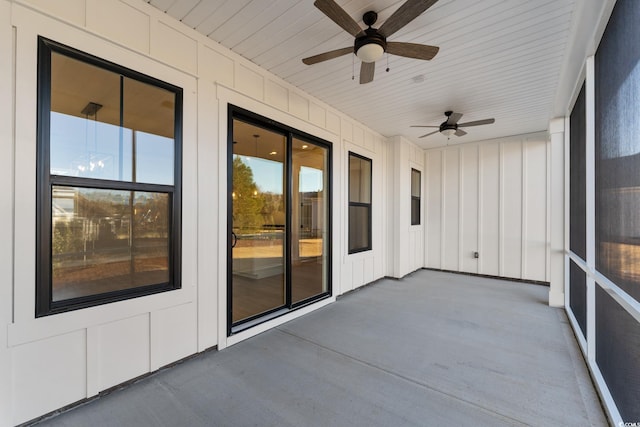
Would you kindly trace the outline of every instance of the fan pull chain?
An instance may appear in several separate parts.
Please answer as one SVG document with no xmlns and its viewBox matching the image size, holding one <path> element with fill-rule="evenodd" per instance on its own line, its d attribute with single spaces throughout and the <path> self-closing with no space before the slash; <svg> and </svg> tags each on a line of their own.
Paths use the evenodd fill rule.
<svg viewBox="0 0 640 427">
<path fill-rule="evenodd" d="M 356 79 L 355 78 L 354 76 L 355 74 L 355 55 L 352 55 L 352 80 Z"/>
<path fill-rule="evenodd" d="M 390 71 L 389 64 L 389 56 L 387 52 L 386 56 L 387 64 L 386 72 L 389 72 Z"/>
</svg>

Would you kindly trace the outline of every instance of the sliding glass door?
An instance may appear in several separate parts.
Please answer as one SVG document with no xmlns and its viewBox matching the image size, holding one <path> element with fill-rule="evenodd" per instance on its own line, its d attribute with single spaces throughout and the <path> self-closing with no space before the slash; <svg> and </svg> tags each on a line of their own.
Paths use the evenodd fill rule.
<svg viewBox="0 0 640 427">
<path fill-rule="evenodd" d="M 327 173 L 328 165 L 328 150 L 294 137 L 292 151 L 292 181 L 293 185 L 292 198 L 292 261 L 291 270 L 292 300 L 294 304 L 327 292 L 327 270 L 328 240 L 327 235 L 328 177 Z"/>
<path fill-rule="evenodd" d="M 229 191 L 228 330 L 230 334 L 290 311 L 302 305 L 330 295 L 330 226 L 329 205 L 330 179 L 329 168 L 330 146 L 323 142 L 244 111 L 240 112 L 232 106 L 230 110 Z"/>
<path fill-rule="evenodd" d="M 234 323 L 284 306 L 286 302 L 285 289 L 285 236 L 286 230 L 285 179 L 285 156 L 286 136 L 235 119 L 232 132 L 239 137 L 233 141 L 232 179 L 232 234 L 231 238 L 232 250 L 232 310 Z"/>
</svg>

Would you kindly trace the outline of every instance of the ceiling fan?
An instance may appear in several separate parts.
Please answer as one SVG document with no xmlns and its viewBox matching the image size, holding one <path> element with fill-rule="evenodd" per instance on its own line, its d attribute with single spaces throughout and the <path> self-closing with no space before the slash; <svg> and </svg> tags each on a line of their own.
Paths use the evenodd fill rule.
<svg viewBox="0 0 640 427">
<path fill-rule="evenodd" d="M 375 61 L 380 58 L 386 52 L 390 54 L 417 59 L 430 60 L 438 53 L 439 47 L 413 43 L 393 42 L 387 42 L 387 38 L 399 30 L 433 5 L 438 0 L 408 0 L 399 8 L 377 29 L 371 27 L 377 20 L 377 12 L 367 11 L 363 16 L 363 22 L 369 27 L 364 29 L 333 0 L 316 0 L 313 4 L 329 18 L 355 38 L 354 46 L 339 49 L 304 58 L 302 62 L 307 65 L 311 65 L 348 54 L 353 53 L 362 61 L 360 72 L 360 84 L 370 83 L 373 79 L 375 70 Z"/>
<path fill-rule="evenodd" d="M 456 113 L 452 111 L 447 111 L 443 114 L 448 118 L 438 126 L 428 125 L 414 125 L 410 127 L 415 127 L 438 128 L 437 130 L 419 137 L 420 138 L 426 137 L 440 132 L 448 138 L 452 135 L 455 135 L 459 137 L 468 134 L 465 131 L 458 128 L 492 124 L 495 122 L 495 118 L 486 119 L 463 123 L 457 123 L 463 115 L 462 113 Z"/>
</svg>

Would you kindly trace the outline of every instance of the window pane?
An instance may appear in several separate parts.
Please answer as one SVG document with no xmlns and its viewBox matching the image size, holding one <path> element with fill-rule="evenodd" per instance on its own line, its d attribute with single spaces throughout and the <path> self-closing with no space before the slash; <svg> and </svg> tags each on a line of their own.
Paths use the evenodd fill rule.
<svg viewBox="0 0 640 427">
<path fill-rule="evenodd" d="M 169 195 L 162 193 L 140 192 L 80 188 L 76 187 L 54 186 L 52 192 L 52 300 L 56 301 L 169 282 Z"/>
<path fill-rule="evenodd" d="M 265 129 L 234 118 L 233 128 L 232 195 L 231 194 L 233 244 L 231 253 L 232 257 L 231 310 L 233 323 L 241 321 L 284 306 L 287 299 L 285 269 L 286 271 L 287 200 L 285 188 L 286 154 L 287 137 L 282 133 Z"/>
<path fill-rule="evenodd" d="M 360 249 L 366 249 L 370 248 L 369 228 L 370 208 L 369 206 L 349 206 L 349 251 L 354 251 Z"/>
<path fill-rule="evenodd" d="M 136 131 L 134 134 L 133 144 L 135 145 L 135 162 L 136 166 L 133 172 L 135 175 L 133 181 L 155 184 L 174 185 L 174 140 L 169 138 Z"/>
<path fill-rule="evenodd" d="M 111 71 L 76 60 L 54 52 L 52 56 L 50 152 L 51 174 L 60 175 L 170 185 L 174 184 L 174 166 L 175 92 L 125 77 Z M 121 104 L 124 110 L 121 118 Z M 124 96 L 120 100 L 121 89 Z"/>
<path fill-rule="evenodd" d="M 419 225 L 420 223 L 420 199 L 418 198 L 412 198 L 411 203 L 411 224 L 414 225 Z"/>
<path fill-rule="evenodd" d="M 131 131 L 120 129 L 120 78 L 118 74 L 82 62 L 54 52 L 51 55 L 51 101 L 50 124 L 50 174 L 127 181 L 131 181 Z"/>
<path fill-rule="evenodd" d="M 328 291 L 328 256 L 329 252 L 328 203 L 328 149 L 299 139 L 294 138 L 292 148 L 293 188 L 292 212 L 291 285 L 291 296 L 293 304 L 297 303 Z"/>
<path fill-rule="evenodd" d="M 411 169 L 411 225 L 419 225 L 421 221 L 420 220 L 421 188 L 421 172 L 415 169 Z"/>
<path fill-rule="evenodd" d="M 358 157 L 359 156 L 349 155 L 349 202 L 371 203 L 371 160 Z"/>
<path fill-rule="evenodd" d="M 411 196 L 414 197 L 421 197 L 421 175 L 420 171 L 413 169 L 411 171 Z"/>
<path fill-rule="evenodd" d="M 167 90 L 125 77 L 123 82 L 124 92 L 124 126 L 129 135 L 133 135 L 131 156 L 135 159 L 135 166 L 132 171 L 133 181 L 157 184 L 173 185 L 174 178 L 173 174 L 174 164 L 175 94 Z"/>
</svg>

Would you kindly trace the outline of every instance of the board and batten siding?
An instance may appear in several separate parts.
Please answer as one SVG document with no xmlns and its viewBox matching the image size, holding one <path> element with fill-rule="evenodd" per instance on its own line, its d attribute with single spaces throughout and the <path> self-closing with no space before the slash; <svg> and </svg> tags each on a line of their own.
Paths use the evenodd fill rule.
<svg viewBox="0 0 640 427">
<path fill-rule="evenodd" d="M 424 150 L 403 137 L 397 136 L 390 139 L 387 146 L 388 156 L 387 170 L 390 172 L 387 178 L 388 198 L 390 202 L 387 208 L 388 239 L 393 249 L 388 252 L 389 276 L 396 278 L 401 278 L 410 273 L 423 267 L 424 259 L 424 209 L 425 181 Z M 421 173 L 421 206 L 420 224 L 411 225 L 411 172 L 413 168 Z"/>
<path fill-rule="evenodd" d="M 8 61 L 0 61 L 0 96 L 9 101 L 0 105 L 0 175 L 4 178 L 6 203 L 0 210 L 2 236 L 10 236 L 0 242 L 0 391 L 0 426 L 18 425 L 214 346 L 224 347 L 248 336 L 235 335 L 233 342 L 226 335 L 226 263 L 227 137 L 227 102 L 322 138 L 333 144 L 332 243 L 333 297 L 278 318 L 280 323 L 334 301 L 335 296 L 387 275 L 387 226 L 384 220 L 387 193 L 382 181 L 386 173 L 386 138 L 147 4 L 138 0 L 73 0 L 63 1 L 31 0 L 1 0 L 0 5 L 0 50 Z M 37 67 L 37 39 L 40 35 L 183 88 L 183 156 L 182 289 L 35 319 L 35 214 Z M 353 258 L 346 255 L 346 164 L 348 150 L 363 152 L 374 160 L 373 250 Z M 273 323 L 252 329 L 253 333 L 272 327 Z"/>
<path fill-rule="evenodd" d="M 425 256 L 425 266 L 429 268 L 549 282 L 548 271 L 548 137 L 546 133 L 535 133 L 426 151 Z"/>
</svg>

